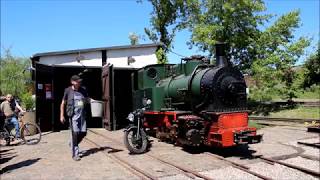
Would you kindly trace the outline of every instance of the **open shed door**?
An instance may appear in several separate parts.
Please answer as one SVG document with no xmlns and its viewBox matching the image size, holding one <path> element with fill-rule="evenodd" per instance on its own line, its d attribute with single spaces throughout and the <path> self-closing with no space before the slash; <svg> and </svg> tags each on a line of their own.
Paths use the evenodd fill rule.
<svg viewBox="0 0 320 180">
<path fill-rule="evenodd" d="M 54 94 L 53 90 L 54 78 L 53 73 L 54 75 L 54 67 L 45 65 L 37 63 L 35 65 L 36 70 L 35 73 L 35 79 L 36 101 L 36 120 L 40 125 L 40 127 L 43 132 L 48 131 L 55 130 L 56 125 L 54 121 L 55 116 L 54 111 L 54 99 L 53 94 Z"/>
<path fill-rule="evenodd" d="M 105 128 L 108 130 L 115 130 L 116 128 L 116 124 L 114 114 L 114 101 L 113 97 L 114 93 L 113 78 L 113 65 L 104 65 L 102 71 L 102 98 L 105 103 L 104 109 L 103 126 Z"/>
</svg>

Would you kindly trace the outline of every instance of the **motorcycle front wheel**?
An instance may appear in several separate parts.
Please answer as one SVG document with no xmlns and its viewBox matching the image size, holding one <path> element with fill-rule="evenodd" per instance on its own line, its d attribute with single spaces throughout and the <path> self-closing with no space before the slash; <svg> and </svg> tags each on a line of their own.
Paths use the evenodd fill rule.
<svg viewBox="0 0 320 180">
<path fill-rule="evenodd" d="M 138 132 L 136 127 L 133 127 L 125 131 L 124 138 L 124 143 L 130 153 L 136 154 L 140 154 L 146 152 L 148 144 L 148 141 L 147 136 L 143 129 L 140 129 L 140 134 L 138 137 Z"/>
</svg>

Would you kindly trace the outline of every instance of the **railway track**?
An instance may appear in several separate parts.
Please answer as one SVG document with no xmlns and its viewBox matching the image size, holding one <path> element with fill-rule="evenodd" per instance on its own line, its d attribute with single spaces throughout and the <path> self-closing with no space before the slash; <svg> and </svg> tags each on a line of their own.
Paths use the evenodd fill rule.
<svg viewBox="0 0 320 180">
<path fill-rule="evenodd" d="M 249 116 L 250 121 L 251 120 L 258 121 L 273 121 L 288 122 L 303 123 L 307 122 L 309 123 L 316 122 L 320 123 L 320 119 L 309 119 L 293 118 L 279 118 L 267 117 L 253 116 Z"/>
<path fill-rule="evenodd" d="M 221 156 L 216 155 L 211 153 L 206 152 L 203 154 L 205 154 L 216 159 L 218 159 L 225 162 L 233 167 L 252 175 L 257 177 L 261 179 L 269 180 L 273 178 L 271 178 L 258 173 L 250 170 L 250 167 L 229 160 Z M 185 175 L 191 178 L 198 177 L 204 179 L 213 179 L 211 178 L 203 175 L 198 172 L 194 171 L 190 169 L 162 159 L 154 155 L 149 154 L 145 154 L 145 155 L 154 159 L 171 166 L 177 169 Z M 276 163 L 286 167 L 289 168 L 294 169 L 313 176 L 318 178 L 320 177 L 320 173 L 315 171 L 311 170 L 301 167 L 287 163 L 272 159 L 261 156 L 254 157 L 259 159 L 263 162 L 273 165 Z M 122 145 L 121 141 L 116 140 L 105 135 L 91 130 L 88 130 L 91 132 L 110 141 L 115 142 L 120 145 Z M 313 157 L 308 157 L 300 156 L 304 158 L 315 160 Z"/>
<path fill-rule="evenodd" d="M 201 178 L 207 180 L 213 180 L 213 178 L 203 175 L 197 172 L 190 169 L 176 164 L 168 161 L 166 161 L 157 157 L 152 155 L 146 154 L 146 156 L 158 161 L 162 163 L 170 166 L 174 168 L 181 173 L 188 177 L 193 179 L 196 177 Z M 130 167 L 129 171 L 132 172 L 136 171 L 138 172 L 148 179 L 159 179 L 144 170 L 139 168 L 115 155 L 112 154 L 111 156 L 115 157 L 116 159 L 121 161 L 122 164 L 125 164 L 125 166 L 129 166 Z M 91 130 L 87 130 L 89 131 L 110 141 L 115 142 L 119 145 L 122 145 L 122 143 L 118 141 L 104 135 Z M 101 148 L 102 146 L 86 138 L 89 142 L 93 144 L 97 147 Z M 138 177 L 142 178 L 141 176 Z"/>
<path fill-rule="evenodd" d="M 303 145 L 312 147 L 320 149 L 320 143 L 311 143 L 301 142 L 297 142 L 298 144 L 302 144 Z"/>
<path fill-rule="evenodd" d="M 102 153 L 116 162 L 133 174 L 141 179 L 147 179 L 156 180 L 157 178 L 145 171 L 135 166 L 119 157 L 113 154 L 109 154 L 109 153 L 105 151 L 101 151 Z M 85 141 L 91 143 L 94 147 L 101 148 L 103 147 L 93 141 L 87 138 L 84 138 Z"/>
</svg>

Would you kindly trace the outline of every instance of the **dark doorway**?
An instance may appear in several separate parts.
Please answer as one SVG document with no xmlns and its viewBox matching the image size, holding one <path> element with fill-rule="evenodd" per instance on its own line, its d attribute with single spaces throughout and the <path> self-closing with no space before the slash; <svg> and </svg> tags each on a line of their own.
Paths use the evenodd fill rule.
<svg viewBox="0 0 320 180">
<path fill-rule="evenodd" d="M 137 70 L 129 69 L 114 69 L 114 107 L 114 112 L 116 120 L 116 129 L 120 129 L 125 127 L 128 125 L 128 121 L 126 118 L 131 111 L 133 110 L 132 95 L 132 85 L 131 74 Z"/>
<path fill-rule="evenodd" d="M 70 86 L 70 78 L 72 75 L 82 73 L 81 78 L 83 79 L 82 84 L 88 92 L 90 98 L 97 100 L 101 100 L 102 96 L 101 73 L 101 67 L 94 68 L 90 67 L 86 68 L 82 67 L 54 67 L 54 72 L 53 76 L 54 78 L 53 82 L 54 82 L 53 88 L 54 94 L 54 100 L 55 107 L 54 105 L 55 123 L 55 128 L 60 130 L 69 128 L 67 124 L 64 125 L 59 122 L 60 104 L 63 97 L 64 89 Z M 92 128 L 97 128 L 102 127 L 102 118 L 91 117 L 90 109 L 88 109 L 87 123 L 87 127 Z"/>
<path fill-rule="evenodd" d="M 91 114 L 90 110 L 88 109 L 87 127 L 92 128 L 99 128 L 104 127 L 110 130 L 114 130 L 122 128 L 128 125 L 127 115 L 133 110 L 132 91 L 132 85 L 131 74 L 137 70 L 131 69 L 112 69 L 110 73 L 111 83 L 107 85 L 109 87 L 103 87 L 103 74 L 102 72 L 103 68 L 99 67 L 83 67 L 49 66 L 38 64 L 36 66 L 36 90 L 37 88 L 36 97 L 37 97 L 36 104 L 36 118 L 40 123 L 42 131 L 49 131 L 51 130 L 56 131 L 68 129 L 68 124 L 62 124 L 60 121 L 60 105 L 63 97 L 64 89 L 70 86 L 70 78 L 72 75 L 82 73 L 81 77 L 83 81 L 82 85 L 85 86 L 90 97 L 96 100 L 101 100 L 106 101 L 108 99 L 112 101 L 108 104 L 111 106 L 107 106 L 110 117 L 109 117 L 111 124 L 107 127 L 103 122 L 103 118 L 94 118 L 90 116 Z M 49 83 L 52 95 L 50 99 L 46 97 L 47 92 L 46 87 Z M 101 96 L 106 92 L 102 89 L 108 89 L 109 93 L 108 97 Z M 106 116 L 106 110 L 104 113 L 104 119 Z"/>
<path fill-rule="evenodd" d="M 53 80 L 53 75 L 52 77 L 53 71 L 53 67 L 40 64 L 35 64 L 36 69 L 35 73 L 35 77 L 36 83 L 35 82 L 36 98 L 36 122 L 40 124 L 40 127 L 42 131 L 48 131 L 52 130 L 54 123 L 52 115 L 54 104 L 54 100 L 51 98 L 47 98 L 46 95 L 47 91 L 46 93 L 45 85 L 51 85 L 52 88 Z M 52 90 L 48 91 L 52 93 Z"/>
<path fill-rule="evenodd" d="M 101 67 L 90 67 L 86 68 L 82 67 L 73 67 L 51 66 L 36 64 L 35 78 L 36 94 L 36 120 L 40 123 L 40 127 L 42 131 L 56 131 L 63 130 L 68 128 L 68 124 L 62 124 L 60 121 L 60 105 L 63 97 L 64 89 L 70 86 L 70 77 L 75 74 L 78 74 L 82 72 L 81 78 L 83 79 L 83 84 L 86 88 L 90 97 L 97 100 L 101 100 L 102 98 L 101 71 Z M 95 128 L 102 127 L 102 118 L 92 118 L 90 110 L 88 107 L 88 113 L 87 126 L 90 128 Z"/>
</svg>

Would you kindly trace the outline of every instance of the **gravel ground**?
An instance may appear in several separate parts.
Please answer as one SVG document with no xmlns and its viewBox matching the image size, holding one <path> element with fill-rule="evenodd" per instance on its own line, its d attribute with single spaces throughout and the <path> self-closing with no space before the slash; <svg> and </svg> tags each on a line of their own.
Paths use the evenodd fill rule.
<svg viewBox="0 0 320 180">
<path fill-rule="evenodd" d="M 209 177 L 211 177 L 216 180 L 259 180 L 260 178 L 245 172 L 236 168 L 234 168 L 230 166 L 231 167 L 222 168 L 215 170 L 213 170 L 201 172 L 200 173 Z"/>
<path fill-rule="evenodd" d="M 159 141 L 153 138 L 152 147 L 148 153 L 140 155 L 129 155 L 123 143 L 123 130 L 110 132 L 103 129 L 92 129 L 95 131 L 103 134 L 117 141 L 118 142 L 114 142 L 96 135 L 89 131 L 87 137 L 104 148 L 93 147 L 90 143 L 85 141 L 80 144 L 81 150 L 87 150 L 87 155 L 83 157 L 81 161 L 75 163 L 71 158 L 70 150 L 68 146 L 69 136 L 69 131 L 46 133 L 39 144 L 32 146 L 23 145 L 13 146 L 1 146 L 0 149 L 1 160 L 0 165 L 4 172 L 1 176 L 1 180 L 14 179 L 46 179 L 50 180 L 63 179 L 131 179 L 138 179 L 138 178 L 111 158 L 107 156 L 104 152 L 112 153 L 129 162 L 139 168 L 146 170 L 151 174 L 161 179 L 167 180 L 176 179 L 190 179 L 179 170 L 169 165 L 163 164 L 147 156 L 147 154 L 153 155 L 173 163 L 202 173 L 215 179 L 258 179 L 257 177 L 232 167 L 227 163 L 205 154 L 206 151 L 192 152 L 181 147 Z M 259 154 L 269 157 L 274 157 L 284 155 L 297 154 L 297 147 L 303 148 L 306 154 L 319 157 L 319 151 L 318 149 L 297 144 L 297 141 L 314 142 L 319 139 L 316 134 L 306 132 L 303 128 L 297 129 L 278 127 L 268 127 L 258 131 L 264 134 L 264 141 L 258 144 L 250 145 L 248 149 L 240 148 L 229 150 L 224 149 L 211 152 L 237 162 L 249 166 L 251 170 L 274 179 L 297 179 L 302 180 L 315 178 L 299 171 L 276 164 L 272 165 L 260 162 L 250 156 Z M 295 158 L 284 161 L 295 165 L 306 164 L 302 166 L 311 169 L 319 168 L 315 162 L 302 158 Z"/>
<path fill-rule="evenodd" d="M 284 160 L 280 160 L 283 162 L 284 162 L 294 165 L 308 169 L 318 172 L 320 172 L 320 162 L 318 161 L 311 160 L 300 157 L 295 157 L 297 158 L 292 158 Z"/>
<path fill-rule="evenodd" d="M 296 170 L 277 164 L 271 165 L 263 162 L 259 162 L 259 163 L 247 165 L 251 168 L 249 169 L 255 172 L 271 178 L 273 179 L 290 180 L 317 180 L 319 179 L 312 176 Z"/>
<path fill-rule="evenodd" d="M 313 147 L 307 146 L 300 144 L 296 143 L 298 142 L 315 143 L 319 143 L 320 141 L 320 135 L 317 137 L 311 138 L 305 139 L 305 138 L 298 140 L 291 141 L 285 144 L 287 144 L 293 146 L 299 147 L 303 148 L 304 152 L 301 154 L 308 155 L 318 157 L 319 157 L 320 151 L 320 149 Z M 317 136 L 316 133 L 315 136 Z"/>
<path fill-rule="evenodd" d="M 320 150 L 312 147 L 303 147 L 304 151 L 305 150 L 302 154 L 313 156 L 318 157 L 320 156 L 319 153 L 320 155 Z"/>
</svg>

